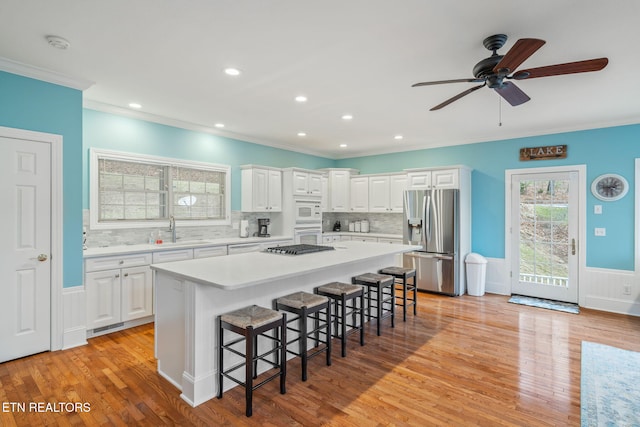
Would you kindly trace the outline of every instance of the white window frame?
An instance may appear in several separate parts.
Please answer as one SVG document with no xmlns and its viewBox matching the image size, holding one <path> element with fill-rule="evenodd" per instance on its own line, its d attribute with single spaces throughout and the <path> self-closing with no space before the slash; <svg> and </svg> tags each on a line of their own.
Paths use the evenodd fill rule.
<svg viewBox="0 0 640 427">
<path fill-rule="evenodd" d="M 225 218 L 218 220 L 182 219 L 176 220 L 177 225 L 188 226 L 204 226 L 231 225 L 231 167 L 227 165 L 208 163 L 141 154 L 128 153 L 115 151 L 90 148 L 90 192 L 89 196 L 90 202 L 90 229 L 96 230 L 138 228 L 154 228 L 168 226 L 168 219 L 139 221 L 131 220 L 107 221 L 99 222 L 99 174 L 98 159 L 105 158 L 120 161 L 138 162 L 171 166 L 209 170 L 225 173 Z M 171 215 L 172 206 L 169 202 L 167 205 Z"/>
</svg>

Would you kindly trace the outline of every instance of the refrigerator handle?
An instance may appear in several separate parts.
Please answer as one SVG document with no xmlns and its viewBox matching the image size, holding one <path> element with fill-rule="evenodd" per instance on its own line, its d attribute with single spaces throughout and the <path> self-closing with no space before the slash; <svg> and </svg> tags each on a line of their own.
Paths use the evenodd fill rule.
<svg viewBox="0 0 640 427">
<path fill-rule="evenodd" d="M 430 216 L 431 195 L 428 192 L 423 198 L 423 212 L 424 222 L 423 226 L 424 230 L 424 246 L 426 249 L 428 243 L 431 239 Z"/>
</svg>

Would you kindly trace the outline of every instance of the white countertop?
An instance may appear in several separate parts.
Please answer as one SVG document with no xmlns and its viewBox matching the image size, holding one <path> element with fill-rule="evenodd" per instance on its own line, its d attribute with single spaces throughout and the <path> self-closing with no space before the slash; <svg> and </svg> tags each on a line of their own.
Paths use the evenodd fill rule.
<svg viewBox="0 0 640 427">
<path fill-rule="evenodd" d="M 251 237 L 245 238 L 235 237 L 214 239 L 183 241 L 179 241 L 175 243 L 167 242 L 159 245 L 153 244 L 149 244 L 127 245 L 90 248 L 83 251 L 83 257 L 88 258 L 113 255 L 120 255 L 144 252 L 152 252 L 192 248 L 244 244 L 261 243 L 286 240 L 293 240 L 293 236 L 288 236 L 257 237 Z"/>
<path fill-rule="evenodd" d="M 232 255 L 224 257 L 208 258 L 171 262 L 151 265 L 151 268 L 162 273 L 167 273 L 178 278 L 213 286 L 225 290 L 235 290 L 290 277 L 311 273 L 315 271 L 347 264 L 374 257 L 391 255 L 420 249 L 420 246 L 404 245 L 392 245 L 385 243 L 346 241 L 333 244 L 334 250 L 295 256 L 275 254 L 263 252 L 256 252 Z"/>
</svg>

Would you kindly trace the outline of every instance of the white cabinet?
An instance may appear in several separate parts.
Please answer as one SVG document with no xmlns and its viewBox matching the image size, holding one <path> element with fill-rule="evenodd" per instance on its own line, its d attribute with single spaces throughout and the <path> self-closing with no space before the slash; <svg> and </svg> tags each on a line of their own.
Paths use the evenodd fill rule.
<svg viewBox="0 0 640 427">
<path fill-rule="evenodd" d="M 245 212 L 278 212 L 282 210 L 282 173 L 280 169 L 252 166 L 243 166 L 241 173 L 241 210 Z"/>
<path fill-rule="evenodd" d="M 369 212 L 403 212 L 403 193 L 407 188 L 407 175 L 403 174 L 391 175 L 369 176 Z"/>
<path fill-rule="evenodd" d="M 313 173 L 300 170 L 292 170 L 292 191 L 294 196 L 310 196 L 319 197 L 323 194 L 322 181 L 322 175 L 317 173 Z"/>
<path fill-rule="evenodd" d="M 376 240 L 380 243 L 398 244 L 402 244 L 403 243 L 402 239 L 388 238 L 379 238 Z"/>
<path fill-rule="evenodd" d="M 378 238 L 377 237 L 369 236 L 351 236 L 351 240 L 353 241 L 372 242 L 377 242 L 378 240 Z"/>
<path fill-rule="evenodd" d="M 245 244 L 236 244 L 228 246 L 228 255 L 238 254 L 241 253 L 256 252 L 261 250 L 261 243 L 247 243 Z"/>
<path fill-rule="evenodd" d="M 415 170 L 408 173 L 408 189 L 419 189 L 442 188 L 456 189 L 460 188 L 460 184 L 459 173 L 460 169 L 456 168 L 450 169 Z"/>
<path fill-rule="evenodd" d="M 351 175 L 351 170 L 329 170 L 329 202 L 328 211 L 333 212 L 350 212 L 350 189 L 351 185 L 350 181 Z"/>
<path fill-rule="evenodd" d="M 322 174 L 321 179 L 321 210 L 324 212 L 328 211 L 329 205 L 329 180 L 328 176 Z"/>
<path fill-rule="evenodd" d="M 350 182 L 350 212 L 367 212 L 369 209 L 369 177 L 357 177 L 351 177 Z"/>
<path fill-rule="evenodd" d="M 153 254 L 152 261 L 154 264 L 166 262 L 181 261 L 186 260 L 193 259 L 193 249 L 189 248 L 182 249 L 163 251 L 154 252 Z"/>
<path fill-rule="evenodd" d="M 87 259 L 85 263 L 85 282 L 87 309 L 87 330 L 99 328 L 152 315 L 153 311 L 153 283 L 150 265 L 152 258 L 150 252 L 132 255 L 114 256 Z"/>
<path fill-rule="evenodd" d="M 211 257 L 224 256 L 228 254 L 227 248 L 226 244 L 222 246 L 205 247 L 193 248 L 193 258 L 195 259 Z"/>
</svg>

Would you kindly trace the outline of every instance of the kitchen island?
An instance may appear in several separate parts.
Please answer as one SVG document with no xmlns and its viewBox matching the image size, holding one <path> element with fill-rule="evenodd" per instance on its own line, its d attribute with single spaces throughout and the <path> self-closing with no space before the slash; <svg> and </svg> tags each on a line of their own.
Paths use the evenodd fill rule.
<svg viewBox="0 0 640 427">
<path fill-rule="evenodd" d="M 181 397 L 191 405 L 196 406 L 214 397 L 217 393 L 216 359 L 217 341 L 216 317 L 220 314 L 254 304 L 272 308 L 274 299 L 296 291 L 312 292 L 314 287 L 334 281 L 350 282 L 353 276 L 367 272 L 376 272 L 381 268 L 392 265 L 401 265 L 402 253 L 418 249 L 418 246 L 349 241 L 336 243 L 333 250 L 296 256 L 259 252 L 239 254 L 225 257 L 189 260 L 152 265 L 155 277 L 155 350 L 158 373 L 182 391 Z M 227 380 L 225 390 L 235 385 Z M 258 366 L 259 371 L 267 368 Z"/>
</svg>

